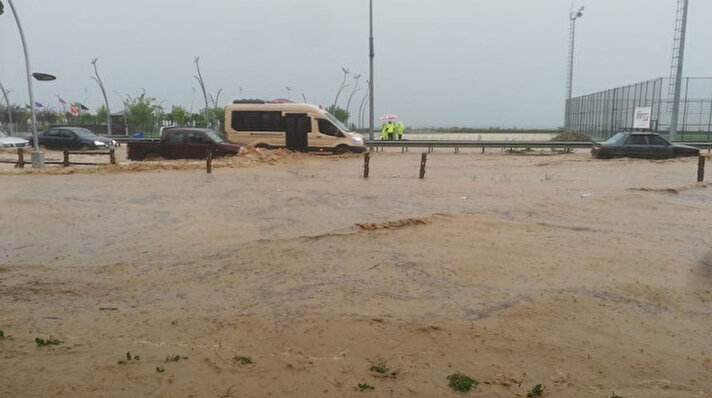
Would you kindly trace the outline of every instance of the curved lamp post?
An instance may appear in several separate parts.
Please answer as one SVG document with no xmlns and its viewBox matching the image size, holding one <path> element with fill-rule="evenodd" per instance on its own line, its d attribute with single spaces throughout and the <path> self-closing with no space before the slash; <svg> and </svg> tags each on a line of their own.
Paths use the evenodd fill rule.
<svg viewBox="0 0 712 398">
<path fill-rule="evenodd" d="M 44 167 L 44 153 L 40 151 L 38 140 L 35 104 L 32 85 L 32 76 L 27 46 L 23 30 L 14 5 L 12 0 L 7 0 L 19 30 L 22 44 L 26 68 L 27 81 L 30 105 L 31 113 L 31 122 L 34 150 L 31 154 L 32 166 L 34 168 L 39 168 Z M 51 75 L 36 73 L 35 76 L 38 80 L 54 80 L 55 77 Z"/>
<path fill-rule="evenodd" d="M 9 102 L 8 95 L 7 97 L 8 92 L 0 82 L 0 92 L 1 90 L 6 103 L 8 116 L 9 124 L 8 126 L 10 131 L 10 135 L 13 135 L 14 131 L 13 127 L 12 112 L 10 108 L 10 104 Z"/>
<path fill-rule="evenodd" d="M 95 76 L 91 77 L 96 81 L 100 88 L 104 98 L 107 114 L 107 136 L 111 136 L 113 132 L 111 128 L 111 114 L 108 100 L 103 83 L 101 79 L 98 74 L 96 63 L 98 59 L 94 58 L 89 62 L 93 65 L 94 69 Z"/>
</svg>

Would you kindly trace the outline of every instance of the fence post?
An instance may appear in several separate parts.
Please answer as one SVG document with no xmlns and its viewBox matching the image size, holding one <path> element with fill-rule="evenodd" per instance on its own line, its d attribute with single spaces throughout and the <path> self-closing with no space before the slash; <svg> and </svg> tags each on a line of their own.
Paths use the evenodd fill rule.
<svg viewBox="0 0 712 398">
<path fill-rule="evenodd" d="M 427 158 L 427 153 L 422 153 L 421 157 L 420 174 L 420 179 L 423 179 L 425 175 L 425 169 Z"/>
<path fill-rule="evenodd" d="M 115 155 L 115 151 L 114 149 L 110 149 L 109 153 L 110 157 L 110 163 L 111 165 L 115 165 L 116 163 Z"/>
<path fill-rule="evenodd" d="M 24 168 L 24 152 L 22 148 L 18 148 L 18 161 L 15 166 L 17 168 Z"/>
<path fill-rule="evenodd" d="M 698 164 L 697 181 L 701 183 L 704 179 L 705 158 L 705 157 L 706 156 L 699 156 L 698 159 Z"/>
<path fill-rule="evenodd" d="M 367 151 L 364 155 L 364 172 L 363 174 L 364 178 L 368 178 L 369 176 L 369 169 L 370 157 L 370 153 L 368 152 Z"/>
<path fill-rule="evenodd" d="M 212 151 L 209 151 L 207 155 L 206 164 L 206 170 L 208 174 L 211 174 L 212 170 Z"/>
<path fill-rule="evenodd" d="M 64 150 L 63 153 L 63 167 L 68 167 L 69 165 L 69 154 L 68 150 Z"/>
</svg>

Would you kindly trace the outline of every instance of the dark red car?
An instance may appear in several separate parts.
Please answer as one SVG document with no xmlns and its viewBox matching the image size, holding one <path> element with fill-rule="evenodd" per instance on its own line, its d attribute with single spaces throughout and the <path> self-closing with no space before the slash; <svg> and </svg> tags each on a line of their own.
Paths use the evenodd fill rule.
<svg viewBox="0 0 712 398">
<path fill-rule="evenodd" d="M 213 130 L 200 128 L 180 127 L 171 127 L 162 129 L 160 140 L 141 140 L 129 141 L 127 145 L 127 157 L 132 160 L 142 160 L 148 157 L 162 157 L 172 159 L 192 158 L 197 159 L 205 159 L 210 152 L 214 156 L 237 155 L 243 145 L 227 141 Z"/>
</svg>

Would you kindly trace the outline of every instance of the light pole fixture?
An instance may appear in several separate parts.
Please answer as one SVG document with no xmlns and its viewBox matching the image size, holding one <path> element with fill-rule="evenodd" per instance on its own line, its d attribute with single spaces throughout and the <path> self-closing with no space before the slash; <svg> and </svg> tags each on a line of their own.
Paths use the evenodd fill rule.
<svg viewBox="0 0 712 398">
<path fill-rule="evenodd" d="M 570 103 L 572 96 L 572 85 L 574 61 L 575 26 L 576 20 L 583 16 L 584 6 L 581 6 L 575 13 L 572 8 L 569 15 L 570 25 L 569 46 L 568 63 L 567 86 L 567 93 L 565 107 L 565 128 L 567 131 L 570 127 L 571 118 L 570 117 Z"/>
</svg>

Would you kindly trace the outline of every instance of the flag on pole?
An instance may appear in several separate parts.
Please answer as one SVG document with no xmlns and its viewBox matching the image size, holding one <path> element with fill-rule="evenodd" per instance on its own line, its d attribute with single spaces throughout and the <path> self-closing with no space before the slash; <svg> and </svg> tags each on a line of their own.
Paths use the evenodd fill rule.
<svg viewBox="0 0 712 398">
<path fill-rule="evenodd" d="M 83 104 L 79 103 L 78 104 L 81 110 L 88 110 L 90 109 Z"/>
<path fill-rule="evenodd" d="M 57 97 L 59 101 L 62 105 L 66 105 L 68 103 L 65 100 L 58 96 Z"/>
<path fill-rule="evenodd" d="M 35 102 L 35 107 L 37 108 L 41 108 L 44 106 L 39 102 Z"/>
<path fill-rule="evenodd" d="M 73 104 L 71 105 L 70 106 L 70 113 L 75 116 L 79 115 L 80 114 L 80 110 Z"/>
</svg>

